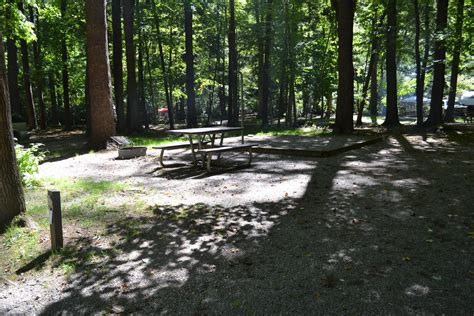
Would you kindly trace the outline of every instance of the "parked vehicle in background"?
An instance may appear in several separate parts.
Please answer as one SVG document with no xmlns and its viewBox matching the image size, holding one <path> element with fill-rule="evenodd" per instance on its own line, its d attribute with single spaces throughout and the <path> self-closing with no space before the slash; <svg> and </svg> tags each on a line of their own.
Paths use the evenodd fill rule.
<svg viewBox="0 0 474 316">
<path fill-rule="evenodd" d="M 459 103 L 464 106 L 474 106 L 474 91 L 467 91 L 462 94 L 459 100 Z"/>
</svg>

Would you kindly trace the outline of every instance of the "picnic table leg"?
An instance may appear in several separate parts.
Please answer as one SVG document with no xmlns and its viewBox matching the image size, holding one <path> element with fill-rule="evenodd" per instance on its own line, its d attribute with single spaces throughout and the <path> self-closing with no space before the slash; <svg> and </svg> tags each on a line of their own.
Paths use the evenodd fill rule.
<svg viewBox="0 0 474 316">
<path fill-rule="evenodd" d="M 190 134 L 189 137 L 191 148 L 192 153 L 193 157 L 193 162 L 196 166 L 197 164 L 196 154 L 195 150 L 194 145 L 192 138 L 192 137 Z"/>
<path fill-rule="evenodd" d="M 248 165 L 250 166 L 252 162 L 253 158 L 252 147 L 249 147 L 249 160 Z"/>
<path fill-rule="evenodd" d="M 204 136 L 199 136 L 198 139 L 199 143 L 198 141 L 198 146 L 199 150 L 203 149 L 203 145 L 206 137 L 206 135 L 202 135 Z M 205 164 L 206 154 L 201 153 L 201 157 L 203 165 Z"/>
<path fill-rule="evenodd" d="M 162 167 L 166 167 L 165 166 L 163 162 L 164 153 L 165 149 L 161 149 L 160 158 L 159 157 L 159 162 Z"/>
<path fill-rule="evenodd" d="M 211 172 L 211 165 L 212 155 L 213 154 L 209 153 L 207 155 L 207 168 L 208 172 Z"/>
<path fill-rule="evenodd" d="M 221 134 L 220 143 L 220 147 L 224 146 L 223 145 L 224 135 L 223 131 Z M 219 152 L 217 158 L 217 159 L 220 164 L 221 157 L 221 155 Z"/>
</svg>

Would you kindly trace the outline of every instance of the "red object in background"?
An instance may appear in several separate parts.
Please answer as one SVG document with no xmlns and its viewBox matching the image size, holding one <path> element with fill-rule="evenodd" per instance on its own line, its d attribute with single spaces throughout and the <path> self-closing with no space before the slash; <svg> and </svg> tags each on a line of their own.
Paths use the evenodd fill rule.
<svg viewBox="0 0 474 316">
<path fill-rule="evenodd" d="M 166 108 L 160 108 L 159 110 L 158 108 L 158 113 L 168 113 L 168 109 Z"/>
</svg>

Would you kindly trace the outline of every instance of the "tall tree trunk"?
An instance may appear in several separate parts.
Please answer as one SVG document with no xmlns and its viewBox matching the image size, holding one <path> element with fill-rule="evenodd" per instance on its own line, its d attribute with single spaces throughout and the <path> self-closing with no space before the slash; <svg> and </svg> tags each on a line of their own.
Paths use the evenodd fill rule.
<svg viewBox="0 0 474 316">
<path fill-rule="evenodd" d="M 448 0 L 437 0 L 436 32 L 437 34 L 434 45 L 434 59 L 433 82 L 430 107 L 430 111 L 428 119 L 426 123 L 426 127 L 433 127 L 442 123 L 442 106 L 445 82 L 444 78 L 445 72 L 445 60 L 446 54 L 445 41 L 445 33 L 447 25 L 448 7 Z"/>
<path fill-rule="evenodd" d="M 362 94 L 361 98 L 359 102 L 358 111 L 356 122 L 356 126 L 362 126 L 362 121 L 363 113 L 365 106 L 367 95 L 369 88 L 370 81 L 371 77 L 371 69 L 373 68 L 373 64 L 375 60 L 374 52 L 372 52 L 370 59 L 369 65 L 367 69 L 367 72 L 365 77 L 363 86 L 362 90 Z"/>
<path fill-rule="evenodd" d="M 148 83 L 151 96 L 151 107 L 153 112 L 151 114 L 151 118 L 150 116 L 151 121 L 155 122 L 156 105 L 155 94 L 155 88 L 153 80 L 153 78 L 151 70 L 151 60 L 149 54 L 149 47 L 151 46 L 151 42 L 150 45 L 147 45 L 145 51 L 146 64 L 147 68 L 148 79 Z"/>
<path fill-rule="evenodd" d="M 126 131 L 126 124 L 124 102 L 123 66 L 122 37 L 122 30 L 121 21 L 122 15 L 121 0 L 112 0 L 112 20 L 113 54 L 113 73 L 114 91 L 117 120 L 117 128 L 118 132 L 123 133 Z"/>
<path fill-rule="evenodd" d="M 336 110 L 336 120 L 334 130 L 337 133 L 352 133 L 353 129 L 354 95 L 354 75 L 352 41 L 353 41 L 353 27 L 354 13 L 356 4 L 356 0 L 332 0 L 334 6 L 335 6 L 337 18 L 337 28 L 339 48 L 338 51 L 338 71 L 339 75 L 337 103 Z"/>
<path fill-rule="evenodd" d="M 333 99 L 332 92 L 329 92 L 329 93 L 326 100 L 327 105 L 326 108 L 326 113 L 325 117 L 327 120 L 330 119 L 331 114 L 333 110 L 332 111 L 333 103 Z"/>
<path fill-rule="evenodd" d="M 59 125 L 59 115 L 57 98 L 56 89 L 56 84 L 55 77 L 53 72 L 50 72 L 48 76 L 49 90 L 50 94 L 51 106 L 51 117 L 50 122 L 52 126 L 56 126 Z"/>
<path fill-rule="evenodd" d="M 362 121 L 363 111 L 365 106 L 367 95 L 369 88 L 370 80 L 374 77 L 373 74 L 375 71 L 375 81 L 377 81 L 376 77 L 378 53 L 379 47 L 378 30 L 382 27 L 385 16 L 384 13 L 377 24 L 377 14 L 375 13 L 373 18 L 372 29 L 372 36 L 370 52 L 370 60 L 367 69 L 367 71 L 363 86 L 362 92 L 362 96 L 359 102 L 358 115 L 357 114 L 356 126 L 362 126 Z"/>
<path fill-rule="evenodd" d="M 261 117 L 262 115 L 263 91 L 263 76 L 264 54 L 264 28 L 262 25 L 261 3 L 261 0 L 255 0 L 255 12 L 257 32 L 257 58 L 258 62 L 257 66 L 258 76 L 258 84 L 257 82 L 258 90 L 258 97 L 257 101 L 258 105 L 258 116 Z"/>
<path fill-rule="evenodd" d="M 109 65 L 106 10 L 106 0 L 87 0 L 86 5 L 86 24 L 87 46 L 87 66 L 89 85 L 91 120 L 91 132 L 89 140 L 89 144 L 95 148 L 104 148 L 108 139 L 115 134 L 115 126 L 113 112 L 111 86 L 111 78 Z"/>
<path fill-rule="evenodd" d="M 288 125 L 288 112 L 287 114 L 288 108 L 288 82 L 287 59 L 287 41 L 285 36 L 285 42 L 284 47 L 282 51 L 282 60 L 280 68 L 279 89 L 279 95 L 277 109 L 277 113 L 278 127 L 280 127 L 281 121 L 280 123 L 282 117 L 285 112 L 286 114 L 285 125 Z"/>
<path fill-rule="evenodd" d="M 46 117 L 46 108 L 44 100 L 43 89 L 43 83 L 44 77 L 42 65 L 41 46 L 41 42 L 39 36 L 40 32 L 39 31 L 40 27 L 39 14 L 34 12 L 34 8 L 30 7 L 30 21 L 36 25 L 37 34 L 37 41 L 33 43 L 34 62 L 35 64 L 36 76 L 35 78 L 37 95 L 38 105 L 39 110 L 40 114 L 39 117 L 40 129 L 44 130 L 47 126 Z"/>
<path fill-rule="evenodd" d="M 135 0 L 123 0 L 124 33 L 125 33 L 126 62 L 127 66 L 127 132 L 131 134 L 143 131 L 142 130 L 142 121 L 138 106 L 138 99 L 136 75 L 136 62 L 135 47 L 133 39 L 134 33 L 134 8 Z"/>
<path fill-rule="evenodd" d="M 446 122 L 454 122 L 454 106 L 457 88 L 457 82 L 459 70 L 460 58 L 461 50 L 463 41 L 462 37 L 462 33 L 464 14 L 464 0 L 457 0 L 457 13 L 455 29 L 454 43 L 453 56 L 451 68 L 450 89 L 449 88 L 448 106 L 445 119 Z"/>
<path fill-rule="evenodd" d="M 169 121 L 170 129 L 174 129 L 174 123 L 173 106 L 170 93 L 168 77 L 168 72 L 166 67 L 163 48 L 162 41 L 162 36 L 159 17 L 155 7 L 154 13 L 154 17 L 155 25 L 157 33 L 157 38 L 159 51 L 160 63 L 165 91 L 165 94 L 168 112 L 168 117 Z"/>
<path fill-rule="evenodd" d="M 236 126 L 238 123 L 239 112 L 238 99 L 238 73 L 236 41 L 235 18 L 235 5 L 234 0 L 229 0 L 229 10 L 230 14 L 229 25 L 228 39 L 229 51 L 229 79 L 228 77 L 229 87 L 228 122 L 228 126 Z"/>
<path fill-rule="evenodd" d="M 138 0 L 137 1 L 137 14 L 138 36 L 138 96 L 139 96 L 138 100 L 140 116 L 142 123 L 145 127 L 145 129 L 149 129 L 148 115 L 147 114 L 145 92 L 144 76 L 143 55 L 143 47 L 142 24 L 142 18 L 143 12 L 142 8 L 143 4 Z"/>
<path fill-rule="evenodd" d="M 14 148 L 13 131 L 11 117 L 10 102 L 8 92 L 8 85 L 4 54 L 3 39 L 1 31 L 0 33 L 0 175 L 0 229 L 9 224 L 14 217 L 26 211 L 25 202 Z"/>
<path fill-rule="evenodd" d="M 173 27 L 171 23 L 170 22 L 169 35 L 169 41 L 170 45 L 169 46 L 168 67 L 167 71 L 168 77 L 169 92 L 170 102 L 173 106 L 174 105 L 173 90 L 173 75 L 172 71 L 173 59 L 173 47 L 172 42 L 173 44 Z M 174 115 L 173 117 L 173 123 L 175 120 Z"/>
<path fill-rule="evenodd" d="M 294 52 L 293 29 L 291 25 L 292 23 L 289 13 L 289 0 L 285 0 L 285 15 L 286 33 L 287 47 L 286 62 L 288 65 L 289 74 L 288 91 L 289 92 L 287 106 L 286 122 L 285 122 L 287 126 L 293 126 L 296 119 L 295 112 L 295 77 Z"/>
<path fill-rule="evenodd" d="M 61 51 L 63 68 L 62 69 L 63 98 L 64 114 L 64 124 L 66 130 L 72 130 L 73 118 L 70 105 L 69 80 L 68 63 L 68 53 L 66 41 L 66 33 L 65 35 L 66 30 L 63 30 L 63 35 L 61 41 Z M 63 21 L 67 20 L 66 19 L 67 7 L 67 0 L 61 0 L 61 16 Z"/>
<path fill-rule="evenodd" d="M 261 109 L 262 113 L 262 130 L 266 130 L 268 127 L 269 102 L 270 92 L 271 79 L 270 75 L 271 59 L 270 53 L 271 55 L 272 30 L 273 16 L 273 0 L 267 0 L 266 13 L 265 21 L 264 44 L 264 62 L 263 66 L 262 101 L 262 105 Z"/>
<path fill-rule="evenodd" d="M 378 104 L 378 85 L 377 70 L 378 66 L 379 52 L 377 51 L 374 55 L 374 60 L 371 69 L 369 69 L 371 77 L 370 82 L 370 91 L 369 108 L 372 124 L 377 124 L 377 118 L 378 112 L 377 108 Z"/>
<path fill-rule="evenodd" d="M 10 95 L 11 109 L 12 114 L 16 115 L 21 116 L 22 112 L 22 108 L 19 88 L 18 87 L 18 75 L 19 71 L 18 64 L 18 52 L 15 40 L 9 38 L 7 41 L 8 71 L 9 95 Z"/>
<path fill-rule="evenodd" d="M 186 54 L 185 52 L 186 72 L 186 83 L 187 105 L 187 127 L 197 127 L 197 117 L 195 101 L 195 81 L 193 45 L 193 15 L 190 0 L 184 0 L 185 26 L 185 46 Z"/>
<path fill-rule="evenodd" d="M 92 119 L 91 115 L 91 104 L 90 91 L 90 87 L 89 70 L 88 72 L 89 66 L 87 62 L 86 63 L 86 68 L 85 89 L 85 103 L 86 123 L 86 137 L 90 137 L 92 131 L 92 127 L 91 123 Z M 86 47 L 86 52 L 87 50 L 87 45 Z"/>
<path fill-rule="evenodd" d="M 25 40 L 21 40 L 22 63 L 23 67 L 23 81 L 25 93 L 26 108 L 27 120 L 28 129 L 32 130 L 37 128 L 36 116 L 33 96 L 31 84 L 30 73 L 29 59 L 28 52 L 28 48 L 27 44 Z"/>
<path fill-rule="evenodd" d="M 420 41 L 420 18 L 419 1 L 417 0 L 413 0 L 415 15 L 415 50 L 416 72 L 416 104 L 417 122 L 417 126 L 421 126 L 423 122 L 423 101 L 424 87 L 421 82 L 421 66 Z"/>
<path fill-rule="evenodd" d="M 387 11 L 387 19 L 388 23 L 387 27 L 386 44 L 386 55 L 387 89 L 387 95 L 386 99 L 387 105 L 385 122 L 382 124 L 389 128 L 396 127 L 400 125 L 398 113 L 397 98 L 398 98 L 397 91 L 397 71 L 396 52 L 397 30 L 397 0 L 388 0 Z"/>
<path fill-rule="evenodd" d="M 422 62 L 421 61 L 420 77 L 419 79 L 422 92 L 420 94 L 424 100 L 425 79 L 427 70 L 428 61 L 430 56 L 430 39 L 431 35 L 430 24 L 430 1 L 425 1 L 424 12 L 424 54 Z M 424 108 L 424 102 L 421 103 L 422 114 L 424 115 L 423 106 Z M 421 125 L 423 122 L 423 117 L 419 124 Z M 418 97 L 417 100 L 418 103 Z"/>
<path fill-rule="evenodd" d="M 23 82 L 25 95 L 27 122 L 28 129 L 32 130 L 37 128 L 37 124 L 35 108 L 32 90 L 31 81 L 28 46 L 26 40 L 22 39 L 20 42 L 21 53 L 22 57 L 23 77 Z M 24 15 L 25 13 L 23 0 L 18 3 L 18 8 Z"/>
</svg>

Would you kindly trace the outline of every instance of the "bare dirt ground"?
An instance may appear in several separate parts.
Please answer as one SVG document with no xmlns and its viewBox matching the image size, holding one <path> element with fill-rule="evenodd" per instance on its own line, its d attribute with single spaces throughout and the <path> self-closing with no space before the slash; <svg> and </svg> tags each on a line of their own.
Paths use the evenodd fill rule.
<svg viewBox="0 0 474 316">
<path fill-rule="evenodd" d="M 114 151 L 83 155 L 41 165 L 41 176 L 50 177 L 120 181 L 140 193 L 140 197 L 150 206 L 149 214 L 131 215 L 108 224 L 106 233 L 98 239 L 91 231 L 67 245 L 80 253 L 101 254 L 97 260 L 82 260 L 78 270 L 68 277 L 49 270 L 25 274 L 13 284 L 6 282 L 0 289 L 0 313 L 92 313 L 237 314 L 431 314 L 472 315 L 474 311 L 474 251 L 472 235 L 474 228 L 474 134 L 470 132 L 453 132 L 434 136 L 394 135 L 384 142 L 329 158 L 307 159 L 258 154 L 251 168 L 240 168 L 209 174 L 186 165 L 190 158 L 187 154 L 173 155 L 177 168 L 160 169 L 153 155 L 126 161 L 116 160 Z"/>
</svg>

